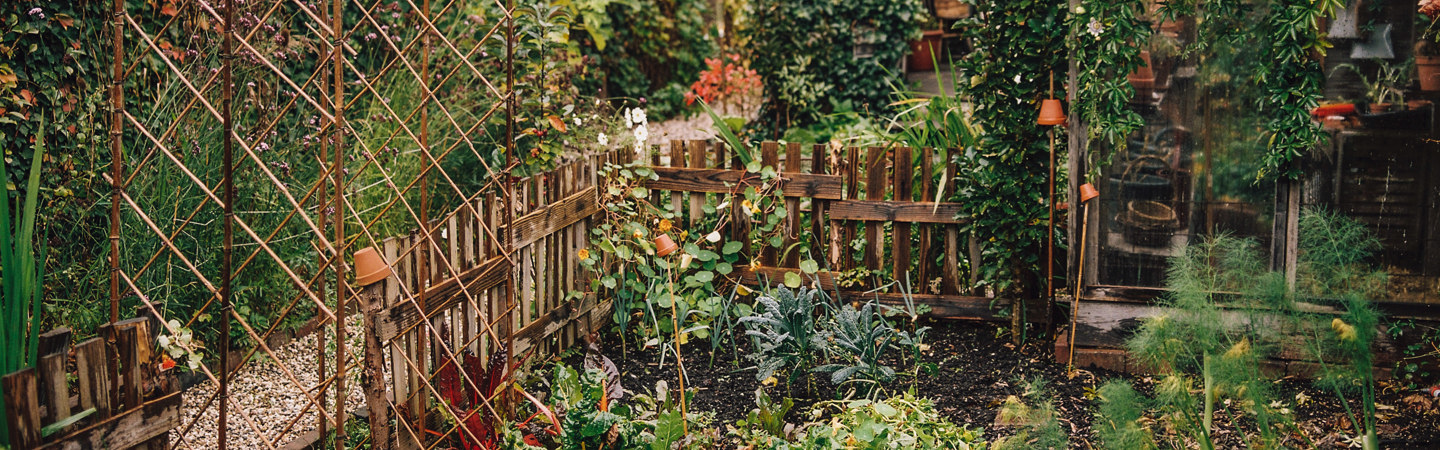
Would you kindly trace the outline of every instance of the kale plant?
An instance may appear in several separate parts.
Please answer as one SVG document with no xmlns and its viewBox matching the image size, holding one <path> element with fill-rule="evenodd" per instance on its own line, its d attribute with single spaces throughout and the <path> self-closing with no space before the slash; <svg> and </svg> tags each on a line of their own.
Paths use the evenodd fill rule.
<svg viewBox="0 0 1440 450">
<path fill-rule="evenodd" d="M 880 361 L 883 354 L 888 350 L 896 347 L 902 340 L 909 341 L 909 336 L 893 328 L 876 309 L 876 305 L 873 301 L 856 310 L 852 305 L 844 305 L 820 334 L 824 338 L 826 353 L 836 362 L 817 367 L 812 371 L 830 374 L 831 383 L 839 385 L 852 382 L 861 393 L 874 394 L 883 384 L 894 380 L 896 373 L 894 369 Z"/>
<path fill-rule="evenodd" d="M 757 366 L 757 380 L 763 381 L 782 372 L 788 372 L 788 382 L 792 382 L 796 375 L 804 372 L 812 365 L 816 351 L 823 346 L 823 338 L 816 328 L 816 310 L 827 304 L 816 301 L 824 295 L 821 291 L 803 288 L 794 291 L 785 287 L 779 287 L 774 291 L 757 298 L 755 314 L 741 318 L 738 322 L 746 327 L 746 335 L 750 337 L 755 352 L 748 356 Z"/>
</svg>

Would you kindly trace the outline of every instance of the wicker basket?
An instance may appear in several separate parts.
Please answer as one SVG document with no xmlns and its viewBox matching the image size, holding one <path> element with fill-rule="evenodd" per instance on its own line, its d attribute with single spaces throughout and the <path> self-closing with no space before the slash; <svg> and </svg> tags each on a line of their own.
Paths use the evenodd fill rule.
<svg viewBox="0 0 1440 450">
<path fill-rule="evenodd" d="M 1127 210 L 1117 216 L 1116 220 L 1120 226 L 1123 236 L 1127 242 L 1138 246 L 1151 247 L 1162 247 L 1170 243 L 1173 234 L 1180 224 L 1173 208 L 1161 203 L 1152 201 L 1129 201 L 1127 205 Z"/>
<path fill-rule="evenodd" d="M 970 6 L 957 0 L 934 0 L 935 17 L 942 19 L 951 20 L 967 18 L 970 14 Z"/>
</svg>

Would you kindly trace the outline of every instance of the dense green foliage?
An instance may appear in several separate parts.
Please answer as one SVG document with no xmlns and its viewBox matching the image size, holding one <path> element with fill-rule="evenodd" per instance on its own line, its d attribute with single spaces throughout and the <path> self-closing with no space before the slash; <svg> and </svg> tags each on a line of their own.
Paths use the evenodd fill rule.
<svg viewBox="0 0 1440 450">
<path fill-rule="evenodd" d="M 1076 65 L 1077 84 L 1074 91 L 1073 113 L 1086 123 L 1089 140 L 1111 145 L 1123 144 L 1128 137 L 1143 125 L 1143 118 L 1129 106 L 1135 91 L 1126 76 L 1142 64 L 1138 42 L 1146 42 L 1151 34 L 1150 23 L 1140 18 L 1147 2 L 1139 0 L 1112 1 L 1098 0 L 1086 0 L 1073 10 L 1069 17 L 1069 31 L 1075 38 L 1069 41 L 1070 57 Z M 1089 165 L 1096 168 L 1101 161 L 1097 159 Z"/>
<path fill-rule="evenodd" d="M 41 163 L 45 152 L 45 137 L 42 133 L 34 146 L 28 175 L 25 179 L 24 200 L 12 206 L 9 197 L 0 198 L 0 275 L 4 275 L 0 282 L 0 373 L 8 374 L 26 367 L 34 367 L 38 358 L 38 338 L 41 333 L 42 304 L 45 252 L 45 243 L 36 240 L 37 203 L 39 195 Z M 9 426 L 0 431 L 0 445 L 9 444 Z M 7 185 L 11 182 L 7 171 L 0 171 L 0 185 Z M 6 413 L 0 410 L 0 422 L 6 422 Z"/>
<path fill-rule="evenodd" d="M 768 97 L 759 126 L 778 132 L 790 127 L 811 123 L 830 111 L 834 102 L 850 101 L 856 111 L 877 112 L 886 110 L 891 81 L 899 78 L 897 69 L 900 59 L 909 52 L 907 42 L 918 37 L 923 6 L 920 0 L 860 0 L 846 1 L 814 0 L 752 0 L 743 33 L 752 67 L 763 79 Z"/>
<path fill-rule="evenodd" d="M 1033 297 L 1044 283 L 1036 275 L 1042 266 L 1042 250 L 1046 236 L 1048 153 L 1046 132 L 1051 129 L 1035 124 L 1040 101 L 1047 97 L 1049 73 L 1065 71 L 1065 9 L 1060 2 L 1025 0 L 1006 2 L 977 2 L 977 19 L 963 20 L 957 25 L 976 47 L 960 64 L 957 90 L 973 102 L 971 121 L 980 131 L 979 143 L 956 156 L 961 167 L 955 177 L 954 201 L 964 204 L 962 215 L 973 220 L 968 227 L 982 237 L 984 253 L 980 266 L 982 277 L 1001 295 Z"/>
<path fill-rule="evenodd" d="M 685 107 L 684 94 L 705 67 L 705 58 L 715 55 L 717 47 L 713 29 L 706 22 L 710 2 L 703 0 L 638 0 L 612 1 L 608 2 L 606 9 L 612 29 L 603 47 L 598 39 L 590 39 L 581 51 L 585 57 L 584 64 L 602 68 L 594 77 L 576 83 L 582 92 L 634 99 L 646 99 L 644 105 L 655 120 L 663 120 L 682 112 Z M 591 32 L 592 37 L 601 33 Z"/>
<path fill-rule="evenodd" d="M 108 5 L 101 2 L 50 1 L 18 2 L 0 4 L 0 148 L 4 149 L 4 168 L 10 180 L 26 180 L 37 138 L 44 136 L 47 154 L 41 170 L 42 187 L 38 195 L 40 213 L 37 226 L 52 249 L 43 262 L 48 274 L 45 297 L 45 326 L 74 323 L 91 325 L 75 327 L 81 334 L 108 318 L 108 312 L 83 306 L 103 303 L 108 293 L 100 286 L 109 272 L 105 265 L 109 185 L 99 175 L 108 170 L 106 73 L 109 54 L 107 36 Z M 7 198 L 20 198 L 23 187 L 9 182 Z"/>
</svg>

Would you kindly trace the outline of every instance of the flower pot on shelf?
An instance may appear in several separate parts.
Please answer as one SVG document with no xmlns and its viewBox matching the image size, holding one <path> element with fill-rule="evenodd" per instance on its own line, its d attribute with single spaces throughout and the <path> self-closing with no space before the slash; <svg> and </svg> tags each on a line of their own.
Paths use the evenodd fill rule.
<svg viewBox="0 0 1440 450">
<path fill-rule="evenodd" d="M 662 234 L 653 239 L 656 247 L 656 254 L 660 257 L 665 257 L 677 250 L 678 246 L 668 234 Z"/>
<path fill-rule="evenodd" d="M 1440 91 L 1440 56 L 1415 56 L 1416 69 L 1421 91 Z"/>
<path fill-rule="evenodd" d="M 943 30 L 933 30 L 924 32 L 922 39 L 910 42 L 911 52 L 908 59 L 908 67 L 910 72 L 917 72 L 930 71 L 934 69 L 934 62 L 944 58 L 943 35 Z"/>
<path fill-rule="evenodd" d="M 1141 51 L 1140 54 L 1141 65 L 1126 77 L 1136 92 L 1135 96 L 1133 100 L 1139 103 L 1148 103 L 1152 101 L 1156 83 L 1156 79 L 1152 66 L 1151 57 L 1149 51 Z"/>
</svg>

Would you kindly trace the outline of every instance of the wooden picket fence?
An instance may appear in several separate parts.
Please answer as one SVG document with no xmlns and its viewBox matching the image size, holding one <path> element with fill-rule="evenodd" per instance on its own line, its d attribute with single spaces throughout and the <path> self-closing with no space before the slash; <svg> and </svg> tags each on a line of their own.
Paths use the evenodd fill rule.
<svg viewBox="0 0 1440 450">
<path fill-rule="evenodd" d="M 38 367 L 27 368 L 4 376 L 4 406 L 12 443 L 15 449 L 50 448 L 168 449 L 168 432 L 181 424 L 181 396 L 173 372 L 160 370 L 151 320 L 132 319 L 102 326 L 99 336 L 70 347 L 71 331 L 63 328 L 41 334 Z M 41 429 L 82 414 L 83 418 L 43 434 Z"/>
<path fill-rule="evenodd" d="M 818 273 L 801 277 L 847 299 L 876 299 L 887 304 L 903 304 L 906 295 L 931 307 L 931 316 L 955 319 L 1001 320 L 997 312 L 1010 308 L 1009 300 L 989 298 L 971 290 L 979 276 L 973 261 L 980 261 L 981 246 L 975 234 L 961 232 L 968 219 L 958 217 L 960 204 L 933 201 L 956 171 L 956 165 L 931 148 L 887 147 L 836 147 L 832 145 L 765 142 L 760 145 L 761 162 L 780 171 L 786 204 L 785 232 L 781 249 L 792 249 L 801 241 L 809 242 L 810 257 L 823 265 Z M 730 195 L 747 173 L 742 163 L 724 144 L 705 141 L 673 141 L 664 158 L 656 151 L 650 162 L 659 179 L 645 184 L 659 197 L 670 196 L 673 209 L 692 226 L 702 219 L 705 195 Z M 739 282 L 754 285 L 779 282 L 786 273 L 799 272 L 800 252 L 763 248 L 756 264 L 744 264 L 737 272 Z M 738 201 L 730 202 L 729 237 L 746 242 L 745 254 L 753 254 L 746 239 L 751 222 Z M 1031 320 L 1048 321 L 1045 304 L 1025 304 Z M 884 276 L 840 277 L 859 268 Z M 876 279 L 904 281 L 890 286 L 876 286 Z"/>
<path fill-rule="evenodd" d="M 626 163 L 632 159 L 627 152 L 613 152 L 572 162 L 547 173 L 518 180 L 515 184 L 512 229 L 505 229 L 505 198 L 492 195 L 456 209 L 448 218 L 431 223 L 432 246 L 421 231 L 382 240 L 380 250 L 395 274 L 383 284 L 380 309 L 375 316 L 375 332 L 389 363 L 389 395 L 399 411 L 397 438 L 402 448 L 421 447 L 424 440 L 427 408 L 433 404 L 433 368 L 449 359 L 446 349 L 458 354 L 468 352 L 484 361 L 497 349 L 507 345 L 512 356 L 552 352 L 572 345 L 580 338 L 609 322 L 609 303 L 597 301 L 594 295 L 574 295 L 586 291 L 585 275 L 574 256 L 586 245 L 591 216 L 598 210 L 596 191 L 598 169 L 607 163 Z M 509 314 L 505 284 L 512 276 L 516 290 L 513 314 Z M 434 344 L 431 330 L 436 330 L 444 342 Z M 514 251 L 505 256 L 506 238 Z"/>
<path fill-rule="evenodd" d="M 427 410 L 436 404 L 436 367 L 465 352 L 484 361 L 499 348 L 508 348 L 512 359 L 557 352 L 575 345 L 584 335 L 610 323 L 613 305 L 604 293 L 587 292 L 590 279 L 578 262 L 578 251 L 587 246 L 587 234 L 601 207 L 598 203 L 601 171 L 608 164 L 634 164 L 634 152 L 618 151 L 570 162 L 548 173 L 516 180 L 509 212 L 499 194 L 483 197 L 430 224 L 428 240 L 422 230 L 380 241 L 379 249 L 395 274 L 360 296 L 375 299 L 368 316 L 385 364 L 385 397 L 396 424 L 395 441 L 401 448 L 425 447 L 428 437 L 445 430 L 428 430 Z M 932 317 L 993 320 L 1009 303 L 971 293 L 976 275 L 970 262 L 980 257 L 976 238 L 964 230 L 959 205 L 932 201 L 955 167 L 931 150 L 900 147 L 836 148 L 826 145 L 805 146 L 767 142 L 760 145 L 761 162 L 779 169 L 786 207 L 782 248 L 798 248 L 803 239 L 821 269 L 805 279 L 848 300 L 877 299 L 886 304 L 901 304 L 907 297 L 930 306 Z M 706 196 L 731 196 L 737 183 L 754 177 L 725 145 L 704 141 L 675 142 L 664 153 L 653 152 L 649 162 L 658 179 L 644 181 L 656 205 L 668 204 L 677 214 L 677 226 L 694 226 L 704 220 Z M 799 251 L 779 252 L 767 246 L 750 252 L 751 217 L 731 200 L 729 224 L 722 232 L 747 245 L 742 254 L 755 255 L 756 261 L 741 261 L 730 280 L 751 285 L 779 282 L 789 272 L 801 272 Z M 878 275 L 845 281 L 841 274 L 861 268 Z M 907 281 L 902 285 L 878 285 L 874 280 L 891 277 Z M 515 283 L 514 305 L 506 300 L 506 282 Z M 372 423 L 389 423 L 390 417 L 372 417 Z M 505 213 L 514 218 L 507 230 Z"/>
</svg>

